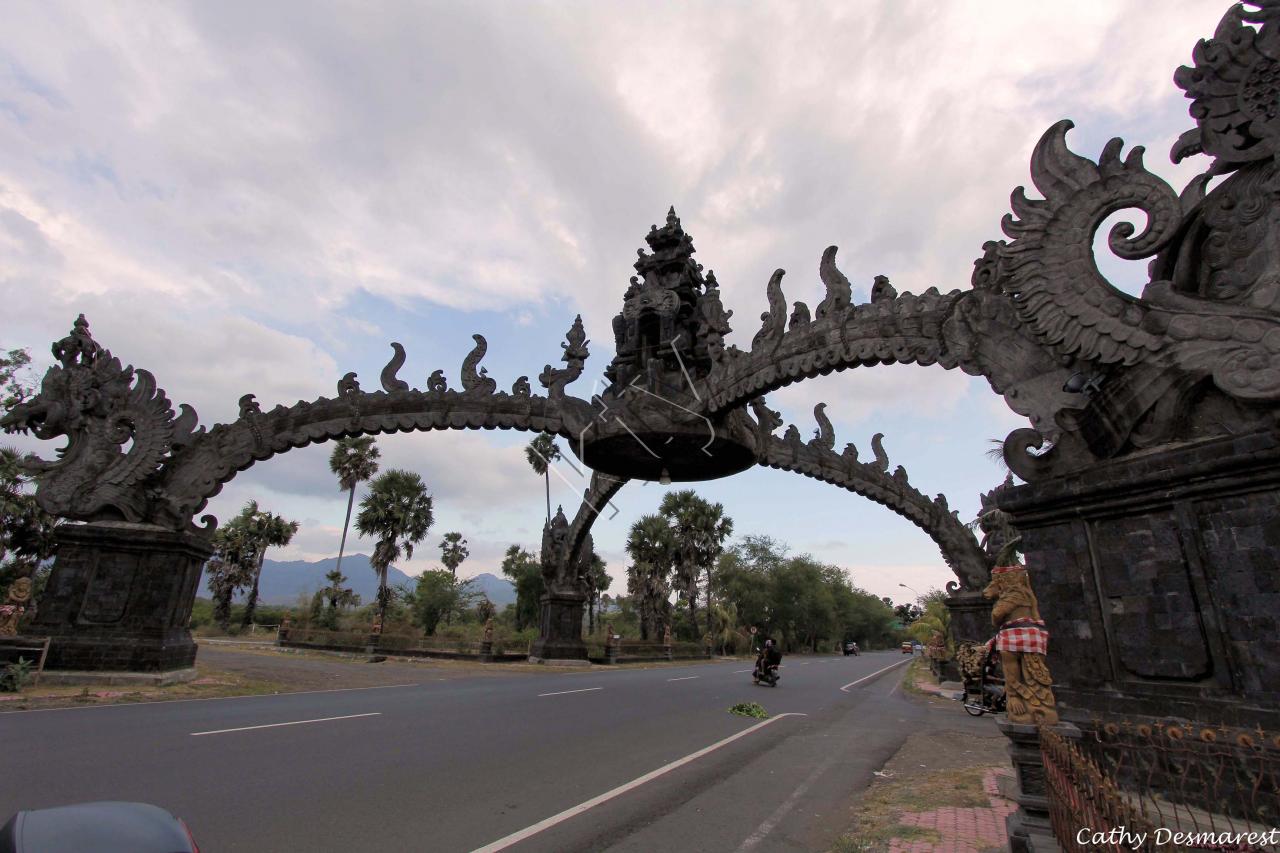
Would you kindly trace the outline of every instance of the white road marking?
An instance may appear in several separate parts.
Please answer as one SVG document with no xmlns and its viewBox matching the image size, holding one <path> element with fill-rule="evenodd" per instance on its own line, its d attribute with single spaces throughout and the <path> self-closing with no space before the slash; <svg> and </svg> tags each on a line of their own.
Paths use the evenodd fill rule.
<svg viewBox="0 0 1280 853">
<path fill-rule="evenodd" d="M 799 664 L 802 665 L 810 665 L 811 662 L 803 662 Z"/>
<path fill-rule="evenodd" d="M 601 687 L 595 687 L 591 688 L 588 688 L 564 691 L 538 694 L 538 697 L 554 696 L 585 692 L 598 691 L 604 689 Z"/>
<path fill-rule="evenodd" d="M 62 711 L 82 711 L 112 708 L 131 708 L 197 702 L 228 701 L 232 700 L 255 699 L 314 694 L 423 686 L 421 683 L 403 683 L 405 684 L 382 685 L 348 688 L 338 688 L 233 696 L 193 698 L 187 699 L 159 699 L 152 701 L 133 702 L 125 704 L 106 704 L 85 706 L 4 711 L 4 714 L 42 713 Z"/>
<path fill-rule="evenodd" d="M 381 715 L 381 712 L 371 712 L 366 713 L 286 722 L 224 729 L 191 733 L 191 736 L 200 736 L 270 728 L 297 725 Z"/>
<path fill-rule="evenodd" d="M 786 816 L 819 778 L 826 773 L 840 756 L 840 752 L 832 752 L 788 798 L 745 840 L 735 853 L 745 853 L 757 847 L 764 839 Z"/>
<path fill-rule="evenodd" d="M 746 669 L 744 670 L 736 671 L 732 674 L 738 674 L 743 673 L 750 672 L 754 671 L 751 669 Z"/>
<path fill-rule="evenodd" d="M 886 671 L 892 669 L 905 663 L 911 663 L 910 659 L 905 661 L 901 661 L 881 669 L 873 673 L 843 686 L 839 689 L 843 692 L 848 692 L 850 688 L 869 680 Z"/>
<path fill-rule="evenodd" d="M 678 681 L 689 680 L 699 678 L 699 676 L 687 676 L 689 677 L 670 678 L 666 680 L 669 682 L 674 681 Z"/>
<path fill-rule="evenodd" d="M 671 762 L 653 771 L 523 829 L 476 849 L 471 853 L 496 853 L 587 811 L 592 808 L 617 797 L 729 744 L 781 719 L 791 716 L 808 716 L 804 713 L 788 712 L 772 717 L 677 760 Z"/>
</svg>

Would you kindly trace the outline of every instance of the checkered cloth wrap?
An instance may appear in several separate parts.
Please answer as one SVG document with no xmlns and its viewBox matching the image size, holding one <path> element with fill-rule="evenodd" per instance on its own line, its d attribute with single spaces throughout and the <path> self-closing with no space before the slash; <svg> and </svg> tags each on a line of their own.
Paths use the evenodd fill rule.
<svg viewBox="0 0 1280 853">
<path fill-rule="evenodd" d="M 988 650 L 1028 653 L 1047 655 L 1047 650 L 1049 635 L 1043 621 L 1026 618 L 1021 618 L 1004 623 L 997 631 L 996 635 L 988 644 Z"/>
</svg>

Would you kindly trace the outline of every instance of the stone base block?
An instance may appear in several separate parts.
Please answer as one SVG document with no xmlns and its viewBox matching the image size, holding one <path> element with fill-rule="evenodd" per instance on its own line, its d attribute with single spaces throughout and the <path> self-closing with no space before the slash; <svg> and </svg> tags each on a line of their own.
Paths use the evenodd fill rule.
<svg viewBox="0 0 1280 853">
<path fill-rule="evenodd" d="M 194 664 L 197 648 L 187 627 L 202 566 L 212 550 L 207 538 L 196 533 L 123 522 L 104 522 L 88 524 L 68 523 L 58 528 L 58 555 L 30 631 L 52 638 L 45 670 L 153 672 L 187 669 Z"/>
<path fill-rule="evenodd" d="M 159 672 L 47 670 L 41 674 L 41 684 L 45 686 L 121 686 L 134 687 L 163 686 L 194 681 L 197 677 L 199 672 L 193 667 Z"/>
<path fill-rule="evenodd" d="M 541 599 L 541 616 L 540 635 L 533 643 L 530 649 L 530 660 L 554 661 L 577 660 L 587 664 L 588 652 L 587 647 L 581 636 L 585 595 L 566 593 L 548 593 Z"/>
<path fill-rule="evenodd" d="M 541 658 L 531 654 L 527 660 L 532 663 L 550 666 L 567 667 L 591 667 L 590 661 L 586 659 L 569 659 Z"/>
</svg>

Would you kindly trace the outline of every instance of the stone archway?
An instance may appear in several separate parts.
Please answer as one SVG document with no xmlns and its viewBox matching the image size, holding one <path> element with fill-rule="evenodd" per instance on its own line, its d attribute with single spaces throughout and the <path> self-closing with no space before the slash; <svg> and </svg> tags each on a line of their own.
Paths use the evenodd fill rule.
<svg viewBox="0 0 1280 853">
<path fill-rule="evenodd" d="M 1229 723 L 1241 708 L 1274 726 L 1280 672 L 1267 636 L 1275 605 L 1263 590 L 1280 553 L 1273 517 L 1280 506 L 1280 284 L 1279 127 L 1266 115 L 1275 93 L 1256 82 L 1250 68 L 1269 67 L 1275 21 L 1234 8 L 1174 79 L 1191 100 L 1196 126 L 1178 141 L 1172 157 L 1208 154 L 1208 169 L 1178 193 L 1114 139 L 1095 162 L 1068 149 L 1068 121 L 1049 127 L 1032 154 L 1031 174 L 1042 199 L 1017 189 L 1002 227 L 1009 240 L 985 243 L 967 291 L 898 293 L 885 277 L 875 278 L 868 303 L 858 305 L 830 247 L 818 267 L 826 292 L 813 313 L 802 301 L 789 313 L 779 270 L 767 286 L 768 308 L 747 352 L 725 344 L 730 328 L 714 274 L 694 262 L 692 241 L 672 209 L 663 227 L 652 226 L 613 327 L 616 355 L 605 372 L 610 386 L 588 402 L 564 393 L 587 357 L 585 332 L 577 322 L 563 345 L 565 367 L 540 374 L 547 396 L 534 396 L 523 377 L 507 394 L 479 368 L 483 338 L 464 363 L 461 390 L 451 391 L 439 370 L 419 392 L 397 377 L 402 348 L 382 375 L 382 391 L 363 392 L 350 374 L 338 385 L 338 396 L 264 412 L 246 395 L 237 422 L 200 430 L 189 407 L 176 416 L 148 373 L 125 368 L 95 343 L 83 325 L 53 347 L 60 364 L 46 375 L 41 394 L 5 417 L 3 428 L 71 439 L 62 459 L 30 462 L 44 508 L 86 525 L 68 527 L 41 625 L 66 638 L 86 637 L 86 665 L 160 668 L 184 655 L 177 619 L 195 591 L 186 584 L 205 544 L 190 520 L 233 473 L 276 453 L 334 436 L 399 430 L 507 428 L 546 430 L 567 438 L 572 451 L 601 477 L 677 482 L 727 477 L 755 464 L 781 462 L 817 476 L 833 470 L 833 449 L 775 440 L 746 409 L 771 390 L 840 370 L 886 363 L 935 364 L 983 377 L 1030 424 L 1005 440 L 1005 461 L 1028 485 L 1004 491 L 998 499 L 1019 529 L 1050 629 L 1063 641 L 1051 655 L 1068 715 L 1121 708 L 1149 713 L 1171 697 Z M 1123 259 L 1151 258 L 1150 280 L 1139 299 L 1111 287 L 1092 257 L 1095 232 L 1109 215 L 1130 207 L 1146 213 L 1143 232 L 1126 223 L 1111 229 L 1108 246 Z M 548 571 L 566 581 L 574 577 L 572 544 L 585 538 L 549 532 Z M 132 641 L 95 655 L 126 632 Z M 154 649 L 138 659 L 125 647 Z"/>
</svg>

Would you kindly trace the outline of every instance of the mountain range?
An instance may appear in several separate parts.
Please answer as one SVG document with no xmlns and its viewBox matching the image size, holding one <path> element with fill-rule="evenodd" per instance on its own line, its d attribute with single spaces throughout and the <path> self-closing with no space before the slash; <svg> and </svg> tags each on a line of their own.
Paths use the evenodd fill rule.
<svg viewBox="0 0 1280 853">
<path fill-rule="evenodd" d="M 299 560 L 289 561 L 264 560 L 259 586 L 259 600 L 267 604 L 290 605 L 298 603 L 300 595 L 309 601 L 315 591 L 328 585 L 325 575 L 337 566 L 337 557 L 311 562 Z M 376 599 L 378 579 L 372 568 L 369 556 L 364 554 L 351 554 L 343 556 L 342 571 L 347 580 L 347 586 L 360 595 L 362 603 L 370 603 Z M 489 573 L 483 573 L 475 577 L 475 588 L 486 595 L 499 609 L 516 601 L 515 589 L 510 581 Z M 388 571 L 388 585 L 393 586 L 406 585 L 412 588 L 417 581 L 392 565 Z M 202 575 L 198 595 L 209 596 L 206 577 Z M 236 600 L 243 600 L 243 593 Z"/>
</svg>

